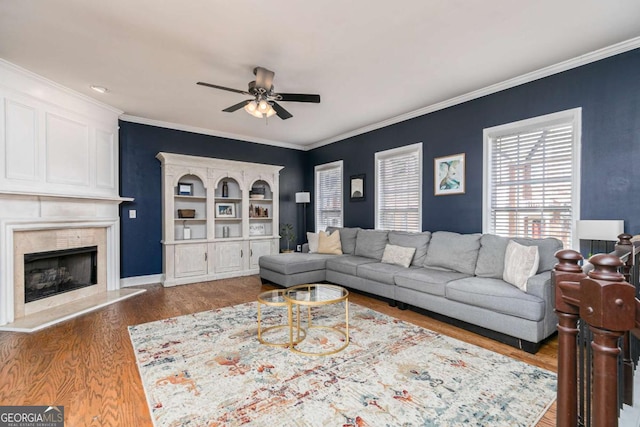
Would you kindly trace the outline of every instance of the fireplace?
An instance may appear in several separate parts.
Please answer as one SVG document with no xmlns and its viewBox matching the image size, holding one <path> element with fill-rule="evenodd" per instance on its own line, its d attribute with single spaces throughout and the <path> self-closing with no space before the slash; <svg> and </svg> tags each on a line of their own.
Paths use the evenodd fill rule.
<svg viewBox="0 0 640 427">
<path fill-rule="evenodd" d="M 24 254 L 24 300 L 25 304 L 41 299 L 97 284 L 97 246 L 76 248 Z"/>
<path fill-rule="evenodd" d="M 22 230 L 13 231 L 14 249 L 13 281 L 14 285 L 13 292 L 14 318 L 17 319 L 88 297 L 107 292 L 108 261 L 107 238 L 109 227 L 80 227 Z"/>
</svg>

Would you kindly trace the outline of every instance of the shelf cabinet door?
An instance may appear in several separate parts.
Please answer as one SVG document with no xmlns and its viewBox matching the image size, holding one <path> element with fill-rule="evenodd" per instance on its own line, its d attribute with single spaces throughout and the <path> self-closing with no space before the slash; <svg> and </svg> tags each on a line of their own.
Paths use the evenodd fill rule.
<svg viewBox="0 0 640 427">
<path fill-rule="evenodd" d="M 250 241 L 250 269 L 259 269 L 259 257 L 266 255 L 270 255 L 272 252 L 272 240 L 263 240 L 259 241 Z"/>
<path fill-rule="evenodd" d="M 242 241 L 232 242 L 216 243 L 215 248 L 215 269 L 216 273 L 225 273 L 243 270 L 243 266 L 244 252 L 243 247 L 244 245 Z"/>
<path fill-rule="evenodd" d="M 185 277 L 205 275 L 207 274 L 207 245 L 203 243 L 201 244 L 183 244 L 175 246 L 175 277 Z"/>
</svg>

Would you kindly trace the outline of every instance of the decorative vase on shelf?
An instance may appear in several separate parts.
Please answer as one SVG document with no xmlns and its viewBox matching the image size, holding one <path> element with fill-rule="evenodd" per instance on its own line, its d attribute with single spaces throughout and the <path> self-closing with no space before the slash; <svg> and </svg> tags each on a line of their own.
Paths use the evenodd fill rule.
<svg viewBox="0 0 640 427">
<path fill-rule="evenodd" d="M 222 188 L 222 197 L 226 198 L 229 197 L 228 185 L 226 181 L 223 181 Z"/>
</svg>

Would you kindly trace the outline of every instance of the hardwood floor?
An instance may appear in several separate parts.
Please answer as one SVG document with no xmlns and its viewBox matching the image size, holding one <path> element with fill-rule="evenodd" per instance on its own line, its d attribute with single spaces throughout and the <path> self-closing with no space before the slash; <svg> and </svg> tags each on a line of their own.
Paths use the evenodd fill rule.
<svg viewBox="0 0 640 427">
<path fill-rule="evenodd" d="M 144 286 L 147 292 L 33 334 L 0 332 L 0 405 L 64 405 L 66 426 L 152 426 L 145 396 L 139 376 L 128 334 L 127 326 L 256 300 L 258 293 L 272 287 L 262 286 L 257 276 L 240 278 L 167 288 L 157 285 Z M 409 310 L 403 311 L 389 306 L 386 302 L 351 292 L 350 301 L 427 328 L 555 372 L 557 368 L 557 339 L 547 342 L 535 356 L 503 344 L 437 321 Z M 555 426 L 555 403 L 537 425 L 543 427 Z"/>
</svg>

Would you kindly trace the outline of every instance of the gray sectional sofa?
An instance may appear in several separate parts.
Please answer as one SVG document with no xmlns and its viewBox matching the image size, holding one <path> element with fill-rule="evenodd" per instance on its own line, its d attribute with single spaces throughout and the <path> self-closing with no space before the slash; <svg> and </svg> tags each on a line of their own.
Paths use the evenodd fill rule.
<svg viewBox="0 0 640 427">
<path fill-rule="evenodd" d="M 403 308 L 410 307 L 428 311 L 428 314 L 531 352 L 536 352 L 541 342 L 556 331 L 557 319 L 554 312 L 554 294 L 551 284 L 551 273 L 556 261 L 553 254 L 563 246 L 559 240 L 550 238 L 544 239 L 509 238 L 488 234 L 461 234 L 443 231 L 415 233 L 369 230 L 354 228 L 339 228 L 343 255 L 328 255 L 313 253 L 298 253 L 264 256 L 259 259 L 260 275 L 263 281 L 286 287 L 307 283 L 329 282 L 385 298 L 392 304 Z M 510 239 L 526 246 L 538 246 L 539 266 L 536 274 L 528 279 L 525 292 L 503 280 L 505 252 Z M 386 245 L 416 248 L 409 267 L 381 262 Z M 329 228 L 328 233 L 337 229 Z"/>
</svg>

